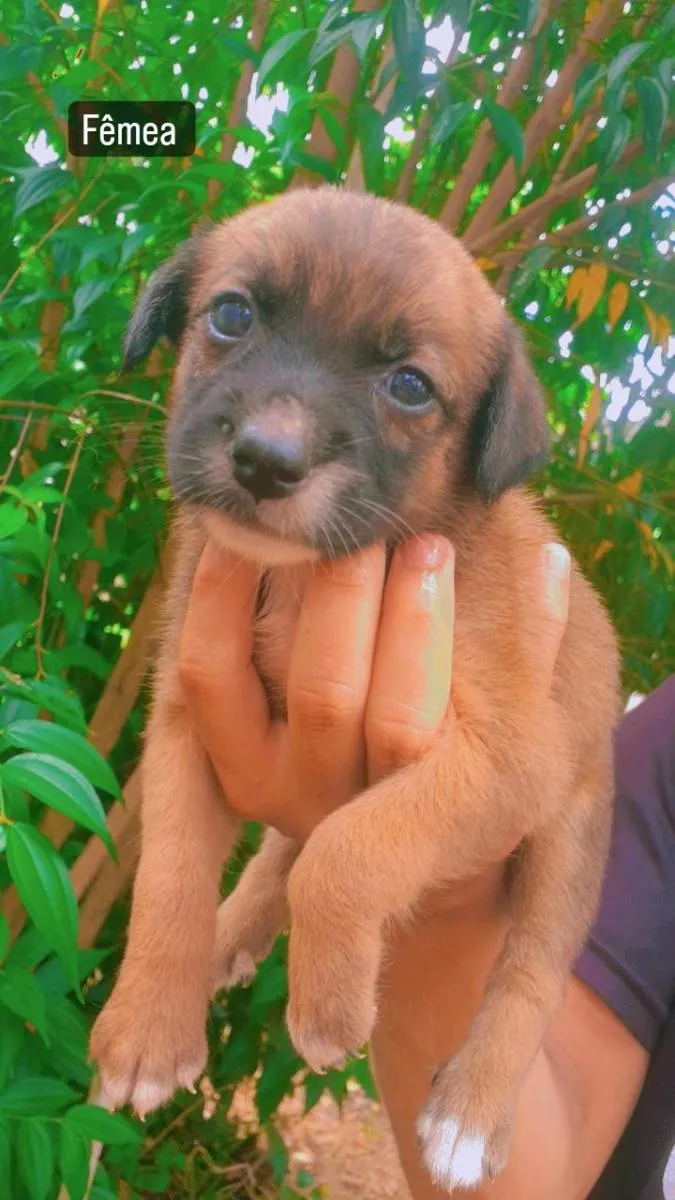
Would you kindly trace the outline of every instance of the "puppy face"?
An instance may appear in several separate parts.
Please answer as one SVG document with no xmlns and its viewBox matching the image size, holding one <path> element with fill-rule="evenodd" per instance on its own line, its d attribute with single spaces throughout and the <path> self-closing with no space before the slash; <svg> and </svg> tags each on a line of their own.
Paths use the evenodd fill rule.
<svg viewBox="0 0 675 1200">
<path fill-rule="evenodd" d="M 266 564 L 343 556 L 376 540 L 395 541 L 413 531 L 452 530 L 467 505 L 490 504 L 508 488 L 523 481 L 547 456 L 546 423 L 541 395 L 518 338 L 495 295 L 459 243 L 418 212 L 372 197 L 323 188 L 289 193 L 192 238 L 153 276 L 130 324 L 125 345 L 125 365 L 139 363 L 162 333 L 181 346 L 168 429 L 168 468 L 176 500 L 201 511 L 212 533 L 241 553 Z"/>
</svg>

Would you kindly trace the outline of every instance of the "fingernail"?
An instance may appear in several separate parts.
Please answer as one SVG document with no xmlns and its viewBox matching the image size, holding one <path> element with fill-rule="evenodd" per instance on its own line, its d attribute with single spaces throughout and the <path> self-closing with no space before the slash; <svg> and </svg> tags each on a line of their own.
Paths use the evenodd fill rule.
<svg viewBox="0 0 675 1200">
<path fill-rule="evenodd" d="M 404 543 L 402 550 L 404 561 L 408 566 L 414 569 L 438 570 L 444 566 L 450 555 L 451 548 L 446 539 L 428 534 L 413 538 Z"/>
<path fill-rule="evenodd" d="M 571 562 L 569 552 L 563 545 L 556 543 L 549 543 L 544 546 L 543 551 L 544 581 L 544 596 L 546 605 L 551 615 L 556 619 L 562 621 L 566 621 L 568 610 L 568 586 Z"/>
</svg>

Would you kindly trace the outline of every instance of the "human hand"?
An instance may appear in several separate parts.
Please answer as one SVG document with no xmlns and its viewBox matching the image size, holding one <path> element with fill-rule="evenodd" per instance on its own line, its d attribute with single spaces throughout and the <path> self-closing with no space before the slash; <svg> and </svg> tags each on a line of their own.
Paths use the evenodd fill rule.
<svg viewBox="0 0 675 1200">
<path fill-rule="evenodd" d="M 375 545 L 356 556 L 320 567 L 308 580 L 296 629 L 287 688 L 288 721 L 271 721 L 265 690 L 251 661 L 255 597 L 259 576 L 257 568 L 208 543 L 197 570 L 180 648 L 179 666 L 182 685 L 196 726 L 229 803 L 242 817 L 272 825 L 286 835 L 303 841 L 327 814 L 382 777 L 422 756 L 433 745 L 446 713 L 450 690 L 454 609 L 454 552 L 445 538 L 427 536 L 411 540 L 396 551 L 385 582 L 385 548 Z"/>
<path fill-rule="evenodd" d="M 180 648 L 180 677 L 195 723 L 230 805 L 243 817 L 273 826 L 288 836 L 304 841 L 322 817 L 389 773 L 417 760 L 431 748 L 443 723 L 450 695 L 454 614 L 454 554 L 446 539 L 425 535 L 398 547 L 386 580 L 384 547 L 375 545 L 356 556 L 320 567 L 307 584 L 295 635 L 287 691 L 288 722 L 271 721 L 265 691 L 251 660 L 255 598 L 259 575 L 257 568 L 208 543 L 197 570 Z M 538 669 L 549 687 L 567 617 L 570 560 L 566 548 L 553 543 L 545 548 L 540 578 L 525 584 L 546 615 Z"/>
</svg>

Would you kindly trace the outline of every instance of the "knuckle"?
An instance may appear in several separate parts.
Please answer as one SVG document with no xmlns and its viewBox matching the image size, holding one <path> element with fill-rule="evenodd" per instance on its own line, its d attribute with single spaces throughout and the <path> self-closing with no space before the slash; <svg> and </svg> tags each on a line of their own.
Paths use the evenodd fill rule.
<svg viewBox="0 0 675 1200">
<path fill-rule="evenodd" d="M 356 689 L 351 685 L 335 680 L 317 680 L 316 682 L 297 685 L 289 697 L 289 709 L 297 722 L 310 732 L 322 732 L 339 727 L 351 726 L 362 720 L 362 705 Z"/>
<path fill-rule="evenodd" d="M 365 729 L 366 740 L 370 753 L 394 767 L 401 767 L 417 761 L 431 749 L 435 739 L 435 732 L 420 723 L 419 715 L 408 710 L 385 712 L 367 717 Z"/>
</svg>

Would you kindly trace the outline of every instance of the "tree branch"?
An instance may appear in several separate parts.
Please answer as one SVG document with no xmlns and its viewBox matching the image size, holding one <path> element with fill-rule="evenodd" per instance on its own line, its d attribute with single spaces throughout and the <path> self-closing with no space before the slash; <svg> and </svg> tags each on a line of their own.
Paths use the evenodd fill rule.
<svg viewBox="0 0 675 1200">
<path fill-rule="evenodd" d="M 543 245 L 565 245 L 571 237 L 588 228 L 608 212 L 616 208 L 624 209 L 638 204 L 663 190 L 675 182 L 675 176 L 664 176 L 631 193 L 630 197 L 607 204 L 600 213 L 588 214 L 549 233 L 544 237 L 537 237 L 530 241 L 523 240 L 518 246 L 492 255 L 493 261 L 497 264 L 514 264 L 528 251 Z"/>
<path fill-rule="evenodd" d="M 389 64 L 393 59 L 395 53 L 393 43 L 388 43 L 381 61 L 370 93 L 376 96 L 373 107 L 382 114 L 385 113 L 395 86 L 395 75 L 391 77 L 384 88 L 380 89 L 382 77 Z M 353 191 L 365 191 L 365 179 L 361 154 L 361 148 L 358 143 L 353 150 L 345 176 L 345 187 Z"/>
<path fill-rule="evenodd" d="M 228 117 L 227 130 L 235 129 L 243 124 L 246 116 L 246 109 L 254 71 L 254 63 L 247 58 L 242 64 L 231 108 Z M 249 40 L 252 49 L 257 52 L 261 49 L 265 35 L 270 5 L 270 0 L 257 0 L 253 14 Z M 225 131 L 218 160 L 221 163 L 231 162 L 238 139 L 233 133 Z M 221 180 L 209 179 L 207 185 L 207 206 L 213 205 L 222 191 L 223 184 Z"/>
<path fill-rule="evenodd" d="M 360 79 L 360 66 L 357 54 L 348 43 L 343 43 L 337 49 L 325 90 L 335 97 L 347 112 L 351 106 L 352 100 Z M 330 163 L 335 161 L 337 150 L 319 115 L 314 120 L 309 141 L 306 147 L 307 152 L 314 157 L 322 159 Z M 322 182 L 322 178 L 310 169 L 302 167 L 295 172 L 289 186 L 289 190 L 301 187 L 313 187 Z M 379 7 L 379 0 L 355 0 L 354 14 L 371 12 Z"/>
<path fill-rule="evenodd" d="M 462 239 L 472 254 L 485 254 L 528 226 L 530 220 L 548 216 L 556 208 L 570 199 L 585 192 L 591 184 L 599 171 L 598 164 L 592 164 L 562 182 L 555 188 L 550 188 L 539 198 L 521 209 L 518 213 L 478 235 L 466 233 Z M 625 166 L 636 158 L 643 150 L 643 142 L 641 138 L 635 138 L 626 148 L 614 168 Z M 675 124 L 671 122 L 664 135 L 664 141 L 675 128 Z"/>
<path fill-rule="evenodd" d="M 600 9 L 569 54 L 562 67 L 556 83 L 547 92 L 525 129 L 525 147 L 522 170 L 524 172 L 547 141 L 548 137 L 560 127 L 562 108 L 573 91 L 578 75 L 589 59 L 591 46 L 602 42 L 622 13 L 622 0 L 603 0 Z M 497 176 L 487 196 L 471 220 L 466 231 L 467 240 L 476 239 L 492 228 L 518 187 L 519 183 L 513 158 L 509 158 Z"/>
<path fill-rule="evenodd" d="M 475 140 L 439 217 L 440 224 L 453 231 L 458 228 L 474 189 L 480 181 L 494 151 L 496 141 L 490 121 L 486 119 L 481 123 Z M 496 101 L 500 106 L 509 109 L 521 93 L 530 76 L 536 38 L 551 14 L 552 5 L 551 0 L 542 0 L 535 23 L 529 36 L 522 45 L 521 55 L 513 60 L 497 92 Z"/>
</svg>

